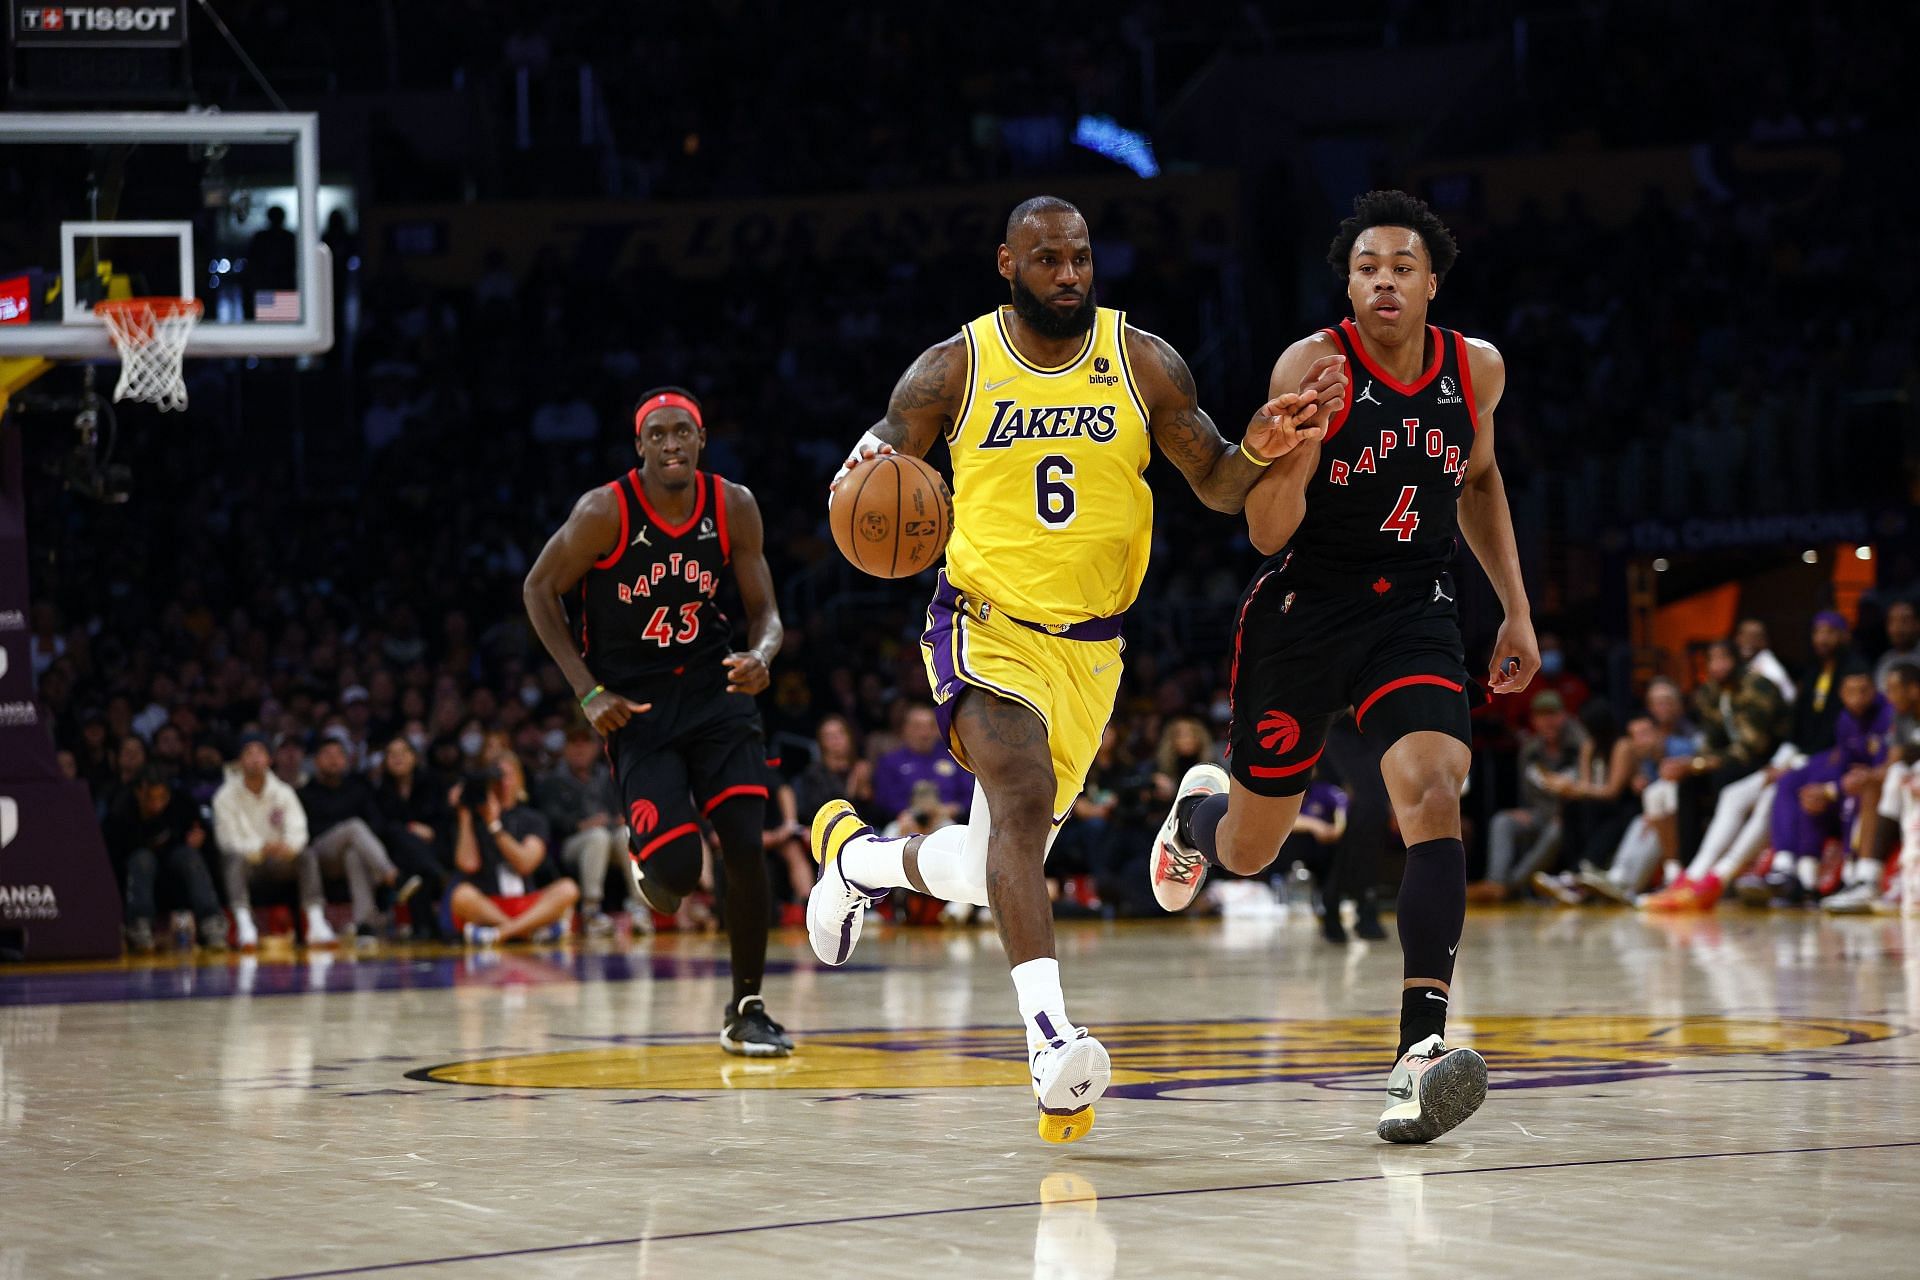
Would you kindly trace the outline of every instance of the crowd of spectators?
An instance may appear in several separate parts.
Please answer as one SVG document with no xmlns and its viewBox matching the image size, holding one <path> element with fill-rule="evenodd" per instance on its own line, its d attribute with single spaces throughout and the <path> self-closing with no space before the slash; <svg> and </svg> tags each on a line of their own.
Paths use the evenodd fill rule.
<svg viewBox="0 0 1920 1280">
<path fill-rule="evenodd" d="M 706 465 L 755 488 L 789 631 L 762 714 L 785 783 L 768 809 L 767 853 L 789 905 L 811 883 L 804 824 L 823 798 L 845 792 L 876 822 L 909 832 L 966 816 L 968 786 L 930 736 L 918 647 L 925 585 L 862 581 L 837 560 L 823 526 L 823 483 L 915 353 L 1001 298 L 987 253 L 949 259 L 890 248 L 884 262 L 797 252 L 692 286 L 661 260 L 609 264 L 552 244 L 518 274 L 498 255 L 465 287 L 433 288 L 369 245 L 353 327 L 325 370 L 349 422 L 287 431 L 288 387 L 279 373 L 191 362 L 188 415 L 127 420 L 119 457 L 134 466 L 135 496 L 122 507 L 85 506 L 47 483 L 32 497 L 34 672 L 58 742 L 95 795 L 126 885 L 133 939 L 170 903 L 216 935 L 209 893 L 239 910 L 254 893 L 292 895 L 310 937 L 326 936 L 329 885 L 350 900 L 350 926 L 371 938 L 406 914 L 415 932 L 540 933 L 573 915 L 596 933 L 624 908 L 620 819 L 567 693 L 520 614 L 519 579 L 577 494 L 633 463 L 623 424 L 637 388 L 670 380 L 694 386 L 710 407 Z M 1471 204 L 1452 213 L 1464 254 L 1435 318 L 1496 339 L 1513 371 L 1501 410 L 1501 452 L 1525 545 L 1593 544 L 1609 520 L 1815 507 L 1900 474 L 1869 433 L 1805 428 L 1848 405 L 1890 404 L 1916 380 L 1914 317 L 1885 278 L 1842 275 L 1897 236 L 1872 167 L 1849 157 L 1876 126 L 1878 87 L 1819 83 L 1743 127 L 1712 121 L 1713 136 L 1831 141 L 1845 163 L 1808 183 L 1729 189 L 1716 177 L 1687 200 L 1651 191 L 1626 225 L 1602 225 L 1577 199 L 1495 220 Z M 367 25 L 420 56 L 364 62 L 371 40 L 335 64 L 347 79 L 416 87 L 461 71 L 424 31 L 464 23 L 509 66 L 561 62 L 591 47 L 632 49 L 649 71 L 606 89 L 654 133 L 619 141 L 660 195 L 727 197 L 1004 175 L 1006 132 L 975 127 L 992 116 L 1117 108 L 1145 88 L 1126 50 L 1178 27 L 1149 5 L 1084 38 L 1045 86 L 994 77 L 1001 46 L 975 18 L 848 12 L 833 20 L 850 59 L 887 62 L 886 75 L 826 75 L 794 58 L 745 75 L 696 10 L 591 16 L 440 0 L 369 8 Z M 1763 727 L 1761 678 L 1791 707 L 1806 689 L 1743 630 L 1736 675 L 1711 658 L 1699 687 L 1634 686 L 1592 575 L 1546 576 L 1551 560 L 1529 561 L 1546 660 L 1534 697 L 1483 710 L 1469 819 L 1485 899 L 1549 890 L 1644 893 L 1707 854 L 1728 859 L 1769 803 L 1760 796 L 1716 826 L 1715 804 L 1773 768 L 1783 742 L 1820 758 L 1845 680 L 1816 680 L 1824 720 Z M 1061 910 L 1143 911 L 1147 841 L 1183 763 L 1217 751 L 1228 713 L 1225 637 L 1233 603 L 1256 558 L 1239 527 L 1204 510 L 1158 465 L 1155 565 L 1128 629 L 1127 673 L 1114 723 L 1056 856 Z M 1216 346 L 1219 306 L 1244 264 L 1131 227 L 1111 237 L 1096 225 L 1101 297 L 1190 353 Z M 1304 840 L 1342 847 L 1348 876 L 1302 843 L 1299 860 L 1369 919 L 1375 880 L 1391 881 L 1392 832 L 1368 783 L 1363 741 L 1348 734 L 1341 833 L 1336 796 L 1322 796 Z M 1682 141 L 1658 65 L 1616 61 L 1588 71 L 1634 102 L 1620 141 Z M 1252 407 L 1265 367 L 1202 372 L 1202 396 L 1230 435 Z M 1424 39 L 1486 34 L 1489 13 L 1437 20 L 1423 6 L 1386 5 L 1381 21 Z M 1911 608 L 1886 609 L 1883 684 L 1915 655 Z M 1482 656 L 1498 619 L 1483 586 L 1466 596 L 1470 655 Z M 238 4 L 248 35 L 291 29 L 293 5 Z M 799 10 L 736 4 L 776 49 Z M 1254 20 L 1237 4 L 1190 24 L 1219 34 Z M 1275 326 L 1291 332 L 1325 321 L 1339 301 L 1330 284 L 1319 307 Z M 808 113 L 815 108 L 880 133 L 840 139 Z M 513 858 L 471 838 L 497 821 L 510 832 Z M 1897 551 L 1881 562 L 1883 582 L 1920 577 Z M 1684 17 L 1671 37 L 1691 49 L 1706 20 Z M 1810 48 L 1826 50 L 1831 24 L 1810 18 Z M 1599 6 L 1603 23 L 1628 21 L 1634 6 Z M 324 52 L 290 43 L 268 63 Z"/>
</svg>

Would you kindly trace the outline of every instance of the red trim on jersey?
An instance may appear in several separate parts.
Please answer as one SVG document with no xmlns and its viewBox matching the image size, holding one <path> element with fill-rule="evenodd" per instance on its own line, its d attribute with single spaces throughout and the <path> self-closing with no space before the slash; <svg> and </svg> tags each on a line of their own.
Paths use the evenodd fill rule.
<svg viewBox="0 0 1920 1280">
<path fill-rule="evenodd" d="M 620 536 L 615 548 L 608 556 L 594 562 L 593 569 L 604 570 L 610 568 L 618 562 L 627 547 L 630 530 L 629 508 L 624 487 L 617 479 L 609 485 L 618 494 L 620 506 Z"/>
<path fill-rule="evenodd" d="M 765 800 L 769 794 L 768 788 L 764 785 L 742 784 L 724 789 L 711 798 L 702 809 L 703 816 L 709 815 L 725 801 L 740 796 L 755 796 Z"/>
<path fill-rule="evenodd" d="M 636 856 L 643 861 L 665 844 L 686 834 L 697 834 L 697 823 L 687 822 L 670 829 L 640 848 Z"/>
<path fill-rule="evenodd" d="M 1341 320 L 1340 327 L 1345 333 L 1359 360 L 1369 373 L 1402 396 L 1412 396 L 1422 390 L 1437 376 L 1444 361 L 1446 344 L 1440 330 L 1435 326 L 1426 326 L 1434 347 L 1434 355 L 1432 363 L 1416 382 L 1410 385 L 1399 382 L 1375 364 L 1366 350 L 1354 321 L 1349 318 Z"/>
<path fill-rule="evenodd" d="M 695 484 L 696 500 L 692 513 L 685 522 L 677 526 L 668 524 L 651 505 L 647 497 L 642 477 L 637 470 L 633 473 L 635 492 L 649 521 L 668 537 L 675 538 L 682 536 L 694 527 L 705 510 L 706 496 L 705 473 L 695 471 Z"/>
<path fill-rule="evenodd" d="M 1355 713 L 1356 727 L 1360 727 L 1363 717 L 1372 706 L 1387 694 L 1403 688 L 1426 685 L 1442 687 L 1454 692 L 1461 692 L 1464 686 L 1436 675 L 1414 675 L 1393 680 L 1378 688 L 1363 701 Z"/>
<path fill-rule="evenodd" d="M 1477 410 L 1473 389 L 1468 350 L 1464 335 L 1456 331 L 1452 335 L 1454 342 L 1462 392 L 1474 431 L 1478 431 Z"/>
<path fill-rule="evenodd" d="M 1283 778 L 1297 774 L 1313 767 L 1324 753 L 1324 743 L 1320 750 L 1316 751 L 1311 758 L 1293 765 L 1285 766 L 1248 766 L 1247 771 L 1251 776 L 1259 778 Z"/>
<path fill-rule="evenodd" d="M 730 539 L 726 513 L 725 495 L 722 486 L 722 478 L 713 473 L 713 502 L 719 543 L 724 563 L 730 562 Z"/>
<path fill-rule="evenodd" d="M 1331 441 L 1343 427 L 1352 410 L 1354 394 L 1351 387 L 1351 369 L 1349 375 L 1349 386 L 1340 412 L 1329 425 L 1322 439 L 1323 444 Z M 1339 353 L 1344 357 L 1347 353 L 1339 330 L 1330 327 L 1322 330 L 1332 339 Z"/>
</svg>

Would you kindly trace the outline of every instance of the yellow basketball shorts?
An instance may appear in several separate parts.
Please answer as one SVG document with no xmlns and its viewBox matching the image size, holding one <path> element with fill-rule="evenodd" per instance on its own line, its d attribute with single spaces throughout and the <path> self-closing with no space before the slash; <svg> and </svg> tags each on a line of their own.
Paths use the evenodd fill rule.
<svg viewBox="0 0 1920 1280">
<path fill-rule="evenodd" d="M 953 731 L 952 717 L 961 695 L 969 685 L 1027 706 L 1045 723 L 1056 783 L 1055 822 L 1064 821 L 1098 752 L 1104 729 L 1112 714 L 1122 670 L 1119 619 L 1098 619 L 1059 635 L 1036 629 L 954 588 L 942 570 L 920 643 L 941 728 L 957 761 L 972 769 L 961 743 Z"/>
</svg>

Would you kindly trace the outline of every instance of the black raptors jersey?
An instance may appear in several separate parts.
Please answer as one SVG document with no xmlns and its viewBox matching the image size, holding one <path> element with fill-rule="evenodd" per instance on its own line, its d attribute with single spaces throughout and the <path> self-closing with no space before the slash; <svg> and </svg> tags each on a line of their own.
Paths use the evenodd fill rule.
<svg viewBox="0 0 1920 1280">
<path fill-rule="evenodd" d="M 721 478 L 706 472 L 694 472 L 695 504 L 684 524 L 670 524 L 651 508 L 637 469 L 612 483 L 620 505 L 621 535 L 617 548 L 588 572 L 582 582 L 577 636 L 583 656 L 596 680 L 623 694 L 664 677 L 685 674 L 724 676 L 720 660 L 731 648 L 731 625 L 716 599 L 723 571 L 729 560 L 729 540 Z"/>
<path fill-rule="evenodd" d="M 1465 339 L 1459 333 L 1428 326 L 1427 339 L 1433 351 L 1424 371 L 1412 385 L 1396 382 L 1373 364 L 1363 348 L 1352 318 L 1326 331 L 1349 361 L 1347 402 L 1322 441 L 1317 470 L 1308 484 L 1305 515 L 1289 546 L 1297 571 L 1364 581 L 1384 593 L 1394 579 L 1439 575 L 1453 559 L 1457 548 L 1457 495 L 1466 475 L 1476 431 L 1474 402 Z"/>
</svg>

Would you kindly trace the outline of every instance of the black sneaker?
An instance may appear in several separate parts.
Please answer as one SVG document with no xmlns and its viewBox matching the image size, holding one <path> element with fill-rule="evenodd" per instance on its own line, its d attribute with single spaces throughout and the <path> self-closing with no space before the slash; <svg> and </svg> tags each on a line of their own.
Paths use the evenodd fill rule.
<svg viewBox="0 0 1920 1280">
<path fill-rule="evenodd" d="M 722 1048 L 729 1053 L 742 1056 L 788 1056 L 795 1046 L 782 1026 L 768 1017 L 761 996 L 746 996 L 727 1013 L 720 1041 Z"/>
<path fill-rule="evenodd" d="M 225 952 L 228 948 L 228 928 L 225 916 L 220 914 L 211 914 L 199 922 L 199 931 L 202 948 L 215 952 Z"/>
<path fill-rule="evenodd" d="M 634 839 L 630 837 L 628 869 L 630 889 L 645 905 L 661 915 L 673 916 L 678 910 L 684 895 L 675 893 L 657 880 L 647 878 L 643 873 L 641 861 L 633 847 Z"/>
<path fill-rule="evenodd" d="M 1319 915 L 1321 935 L 1326 942 L 1337 945 L 1345 945 L 1349 939 L 1342 920 L 1340 899 L 1331 897 L 1322 892 L 1315 892 L 1315 905 Z"/>
</svg>

